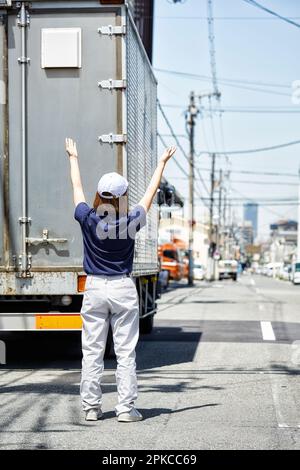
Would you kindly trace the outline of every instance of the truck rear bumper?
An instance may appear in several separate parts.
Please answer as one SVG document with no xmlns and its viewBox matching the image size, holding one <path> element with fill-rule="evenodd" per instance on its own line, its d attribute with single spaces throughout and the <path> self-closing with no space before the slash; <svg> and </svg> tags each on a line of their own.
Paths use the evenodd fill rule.
<svg viewBox="0 0 300 470">
<path fill-rule="evenodd" d="M 66 330 L 64 331 L 73 330 L 81 330 L 82 324 L 80 313 L 61 313 L 55 312 L 46 314 L 28 313 L 13 313 L 8 312 L 4 313 L 0 313 L 0 319 L 1 331 L 31 331 L 44 330 L 49 331 Z"/>
<path fill-rule="evenodd" d="M 78 293 L 77 284 L 78 272 L 61 271 L 50 271 L 46 272 L 38 271 L 32 271 L 33 276 L 29 278 L 18 278 L 15 272 L 0 272 L 0 295 L 73 295 Z"/>
<path fill-rule="evenodd" d="M 2 273 L 0 275 L 0 331 L 9 331 L 66 330 L 81 330 L 82 325 L 80 314 L 83 290 L 78 293 L 78 272 L 35 272 L 33 278 L 23 279 L 16 278 L 15 273 Z M 136 278 L 136 284 L 139 297 L 140 309 L 140 319 L 152 316 L 156 313 L 157 283 L 157 275 L 141 276 Z"/>
</svg>

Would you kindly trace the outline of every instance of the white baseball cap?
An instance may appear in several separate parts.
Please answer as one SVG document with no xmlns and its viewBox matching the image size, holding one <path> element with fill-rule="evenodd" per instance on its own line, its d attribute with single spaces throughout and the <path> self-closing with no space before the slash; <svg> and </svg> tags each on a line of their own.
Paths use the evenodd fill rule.
<svg viewBox="0 0 300 470">
<path fill-rule="evenodd" d="M 124 177 L 119 174 L 115 172 L 110 172 L 112 173 L 107 173 L 103 175 L 100 179 L 98 183 L 97 190 L 100 196 L 107 199 L 111 199 L 114 197 L 120 197 L 126 193 L 128 186 L 128 181 Z"/>
</svg>

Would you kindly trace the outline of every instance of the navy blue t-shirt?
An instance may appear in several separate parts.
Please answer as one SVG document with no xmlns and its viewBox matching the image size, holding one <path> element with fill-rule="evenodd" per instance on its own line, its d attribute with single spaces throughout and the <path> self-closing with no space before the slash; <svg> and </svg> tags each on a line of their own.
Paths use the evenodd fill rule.
<svg viewBox="0 0 300 470">
<path fill-rule="evenodd" d="M 86 203 L 82 202 L 75 207 L 74 217 L 80 224 L 83 237 L 84 256 L 83 267 L 86 274 L 103 275 L 114 276 L 112 275 L 128 274 L 132 272 L 133 259 L 134 255 L 135 234 L 146 224 L 146 213 L 144 208 L 139 205 L 135 206 L 129 213 L 118 218 L 114 217 L 109 217 L 108 213 L 98 215 L 95 210 Z"/>
</svg>

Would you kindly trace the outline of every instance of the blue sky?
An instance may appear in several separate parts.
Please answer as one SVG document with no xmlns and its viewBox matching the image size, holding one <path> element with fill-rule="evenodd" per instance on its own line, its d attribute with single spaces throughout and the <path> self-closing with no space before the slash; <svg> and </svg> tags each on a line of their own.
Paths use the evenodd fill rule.
<svg viewBox="0 0 300 470">
<path fill-rule="evenodd" d="M 241 0 L 213 0 L 216 60 L 217 74 L 220 80 L 224 78 L 236 80 L 275 83 L 281 87 L 258 87 L 277 93 L 258 92 L 226 86 L 220 82 L 219 87 L 222 94 L 221 107 L 286 107 L 300 112 L 300 106 L 291 102 L 291 85 L 294 80 L 300 80 L 299 46 L 300 42 L 300 29 L 276 19 Z M 186 0 L 182 3 L 173 4 L 170 0 L 155 0 L 154 52 L 153 64 L 156 69 L 164 69 L 203 75 L 211 75 L 210 67 L 206 0 Z M 231 150 L 264 147 L 300 139 L 300 114 L 262 114 L 228 113 L 222 114 L 224 145 L 222 140 L 220 118 L 215 114 L 212 121 L 208 114 L 198 119 L 196 130 L 196 151 L 207 150 Z M 209 82 L 163 73 L 156 71 L 159 84 L 158 91 L 159 99 L 163 105 L 178 105 L 179 108 L 166 107 L 165 111 L 176 133 L 185 134 L 184 106 L 188 104 L 189 94 L 192 89 L 196 94 L 213 89 Z M 300 162 L 300 145 L 283 149 L 254 154 L 236 155 L 230 158 L 232 170 L 275 171 L 281 173 L 297 173 Z M 236 191 L 250 198 L 297 197 L 297 179 L 284 176 L 276 177 L 233 174 L 231 180 L 237 180 L 288 183 L 279 185 L 244 183 L 232 183 L 232 199 L 241 197 Z M 262 237 L 267 237 L 270 223 L 279 218 L 295 218 L 298 214 L 295 206 L 276 206 L 259 209 L 259 232 Z M 260 0 L 263 5 L 285 16 L 298 17 L 295 21 L 300 23 L 300 2 L 296 0 Z M 182 176 L 174 163 L 170 163 L 166 171 L 167 178 L 174 183 L 183 196 L 188 196 L 188 183 L 177 177 Z M 197 157 L 197 165 L 201 168 L 209 168 L 211 159 L 204 155 Z M 159 133 L 170 134 L 160 115 L 158 125 Z M 202 218 L 205 211 L 202 204 L 197 200 L 197 217 Z M 217 168 L 224 167 L 225 159 L 221 156 L 217 162 Z M 178 150 L 177 159 L 187 168 L 184 158 Z M 234 207 L 237 218 L 242 218 L 242 208 Z M 181 138 L 182 145 L 188 151 L 187 139 Z M 218 19 L 218 17 L 240 17 L 244 19 Z M 209 178 L 209 173 L 201 171 L 205 180 Z M 169 145 L 174 143 L 171 138 L 165 138 Z M 203 104 L 208 105 L 207 99 Z"/>
</svg>

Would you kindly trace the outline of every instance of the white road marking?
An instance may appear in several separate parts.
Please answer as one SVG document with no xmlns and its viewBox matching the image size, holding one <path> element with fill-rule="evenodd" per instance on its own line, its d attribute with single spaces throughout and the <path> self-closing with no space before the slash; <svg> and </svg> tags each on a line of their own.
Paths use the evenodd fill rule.
<svg viewBox="0 0 300 470">
<path fill-rule="evenodd" d="M 252 279 L 251 278 L 250 283 L 253 287 L 255 285 L 255 281 L 256 280 Z"/>
<path fill-rule="evenodd" d="M 271 387 L 274 405 L 278 427 L 283 429 L 286 428 L 293 428 L 300 429 L 299 421 L 300 417 L 299 412 L 298 405 L 296 402 L 289 377 L 283 376 L 279 376 L 271 375 Z"/>
<path fill-rule="evenodd" d="M 264 305 L 260 304 L 259 305 L 259 310 L 262 311 L 264 310 Z"/>
<path fill-rule="evenodd" d="M 289 426 L 285 421 L 281 409 L 281 401 L 279 397 L 278 388 L 278 384 L 274 383 L 274 381 L 271 381 L 271 385 L 273 400 L 276 416 L 279 429 L 280 428 L 288 428 Z"/>
<path fill-rule="evenodd" d="M 261 328 L 262 332 L 263 340 L 268 341 L 275 341 L 276 339 L 271 323 L 272 322 L 266 321 L 261 321 Z"/>
</svg>

